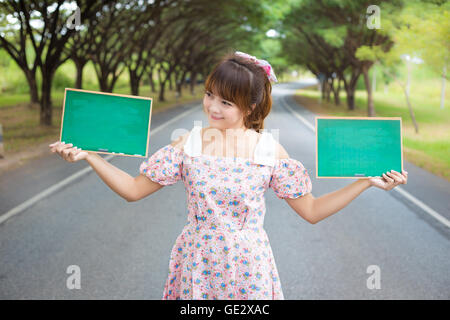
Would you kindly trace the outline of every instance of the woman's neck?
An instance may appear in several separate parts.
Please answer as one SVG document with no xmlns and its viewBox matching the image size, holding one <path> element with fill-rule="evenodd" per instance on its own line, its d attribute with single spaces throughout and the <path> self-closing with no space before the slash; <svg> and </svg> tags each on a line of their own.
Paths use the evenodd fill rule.
<svg viewBox="0 0 450 320">
<path fill-rule="evenodd" d="M 206 131 L 211 130 L 215 130 L 220 133 L 222 134 L 222 138 L 225 138 L 228 132 L 235 136 L 239 134 L 238 133 L 242 132 L 243 134 L 247 134 L 249 130 L 250 131 L 254 131 L 257 132 L 253 129 L 247 128 L 246 127 L 234 128 L 230 128 L 220 129 L 213 127 L 210 126 L 203 129 Z"/>
</svg>

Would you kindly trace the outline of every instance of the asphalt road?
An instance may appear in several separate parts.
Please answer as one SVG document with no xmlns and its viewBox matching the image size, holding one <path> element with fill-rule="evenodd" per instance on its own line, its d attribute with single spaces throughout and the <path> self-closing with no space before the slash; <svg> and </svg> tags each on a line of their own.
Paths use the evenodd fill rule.
<svg viewBox="0 0 450 320">
<path fill-rule="evenodd" d="M 0 299 L 161 299 L 168 271 L 169 255 L 176 238 L 187 221 L 186 196 L 182 182 L 164 188 L 141 201 L 128 203 L 107 187 L 94 171 L 90 171 L 0 224 Z M 413 201 L 399 192 L 370 188 L 339 212 L 313 226 L 301 218 L 284 201 L 277 198 L 272 189 L 266 192 L 267 211 L 264 225 L 270 240 L 286 299 L 450 299 L 450 229 L 431 216 Z M 264 123 L 268 129 L 280 128 L 280 141 L 291 157 L 302 162 L 312 178 L 313 193 L 316 198 L 350 184 L 354 179 L 315 179 L 315 153 L 314 114 L 296 104 L 290 97 L 294 89 L 305 86 L 305 81 L 275 85 L 273 92 L 274 103 L 272 112 Z M 73 164 L 65 162 L 56 155 L 49 152 L 48 156 L 31 161 L 27 166 L 0 175 L 0 217 L 23 203 L 75 173 L 89 166 L 85 161 Z M 450 220 L 450 187 L 448 182 L 405 161 L 404 166 L 409 174 L 408 183 L 400 188 Z M 199 103 L 194 103 L 152 116 L 151 153 L 170 142 L 172 133 L 179 128 L 190 130 L 196 121 L 202 121 L 203 126 L 209 125 Z M 138 175 L 141 158 L 113 157 L 109 162 L 134 176 Z M 79 266 L 81 273 L 81 289 L 67 289 L 68 269 L 71 265 Z M 369 265 L 379 267 L 380 285 L 379 289 L 368 289 L 367 280 L 373 274 L 367 272 Z M 294 110 L 312 125 L 307 125 L 289 111 Z M 187 115 L 173 119 L 178 115 L 190 110 Z M 185 199 L 176 202 L 168 199 Z"/>
</svg>

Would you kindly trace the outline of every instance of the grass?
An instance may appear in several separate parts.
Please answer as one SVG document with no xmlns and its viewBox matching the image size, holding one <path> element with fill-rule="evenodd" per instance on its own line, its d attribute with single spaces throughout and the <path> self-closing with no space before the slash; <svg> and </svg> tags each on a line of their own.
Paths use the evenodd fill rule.
<svg viewBox="0 0 450 320">
<path fill-rule="evenodd" d="M 402 117 L 402 126 L 404 159 L 450 182 L 450 89 L 446 93 L 444 109 L 440 109 L 440 80 L 425 80 L 411 84 L 411 103 L 419 130 L 416 134 L 405 98 L 400 86 L 396 84 L 391 84 L 386 93 L 381 87 L 374 95 L 374 104 L 377 117 Z M 299 89 L 294 97 L 298 103 L 315 113 L 324 116 L 368 116 L 367 105 L 367 96 L 365 90 L 357 90 L 355 97 L 355 110 L 351 111 L 347 110 L 345 93 L 340 93 L 341 105 L 336 107 L 331 96 L 331 102 L 323 101 L 319 104 L 319 93 L 315 88 Z"/>
<path fill-rule="evenodd" d="M 0 102 L 0 123 L 3 129 L 3 139 L 5 156 L 8 157 L 15 153 L 20 152 L 44 142 L 53 142 L 59 140 L 61 127 L 62 107 L 64 95 L 64 90 L 53 91 L 52 100 L 53 104 L 52 115 L 52 126 L 41 126 L 39 105 L 31 105 L 29 102 L 29 96 L 27 93 L 10 95 L 1 97 Z M 148 96 L 153 98 L 153 107 L 152 114 L 156 113 L 179 104 L 201 100 L 204 94 L 202 85 L 196 85 L 193 97 L 188 89 L 183 88 L 183 93 L 181 97 L 177 99 L 173 90 L 166 90 L 165 94 L 166 102 L 158 102 L 158 93 L 152 93 L 148 85 L 140 87 L 140 96 Z M 114 91 L 114 93 L 130 94 L 128 87 L 121 87 Z M 7 102 L 12 102 L 12 105 L 8 105 Z"/>
</svg>

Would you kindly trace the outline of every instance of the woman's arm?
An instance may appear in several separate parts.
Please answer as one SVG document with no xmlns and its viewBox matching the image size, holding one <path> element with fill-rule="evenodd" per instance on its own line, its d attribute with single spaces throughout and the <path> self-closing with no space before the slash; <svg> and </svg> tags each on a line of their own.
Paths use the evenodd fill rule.
<svg viewBox="0 0 450 320">
<path fill-rule="evenodd" d="M 401 173 L 391 170 L 391 172 L 387 172 L 380 177 L 374 177 L 367 179 L 360 179 L 350 184 L 343 188 L 327 194 L 318 198 L 314 198 L 311 193 L 305 195 L 299 198 L 293 199 L 286 198 L 285 199 L 292 208 L 301 216 L 310 223 L 314 224 L 322 220 L 339 211 L 346 206 L 360 194 L 371 186 L 374 186 L 387 191 L 392 189 L 400 184 L 407 184 L 408 173 L 404 170 Z"/>
<path fill-rule="evenodd" d="M 312 207 L 312 223 L 314 224 L 322 220 L 339 211 L 345 207 L 359 195 L 364 191 L 370 187 L 370 183 L 368 179 L 358 179 L 358 180 L 340 189 L 322 196 L 318 198 L 314 199 Z"/>
<path fill-rule="evenodd" d="M 370 182 L 366 179 L 360 179 L 343 188 L 327 194 L 320 197 L 316 198 L 310 193 L 298 198 L 293 199 L 287 198 L 285 200 L 297 214 L 312 224 L 316 224 L 318 222 L 339 211 L 346 206 L 360 194 L 365 190 L 370 187 Z"/>
<path fill-rule="evenodd" d="M 104 159 L 94 152 L 90 152 L 86 159 L 86 160 L 102 180 L 116 193 L 129 202 L 136 201 L 162 188 L 163 186 L 153 181 L 142 175 L 135 177 L 130 176 L 129 174 L 116 167 Z"/>
<path fill-rule="evenodd" d="M 85 151 L 76 147 L 71 144 L 67 144 L 58 141 L 49 145 L 52 153 L 57 153 L 65 160 L 71 163 L 83 160 L 87 161 L 102 180 L 116 193 L 129 202 L 138 200 L 164 187 L 141 174 L 134 178 L 105 160 L 96 153 L 91 151 Z"/>
<path fill-rule="evenodd" d="M 129 202 L 137 201 L 161 189 L 164 185 L 158 183 L 153 181 L 149 178 L 142 174 L 135 177 L 130 176 L 129 174 L 114 166 L 105 160 L 96 153 L 94 152 L 87 152 L 89 153 L 86 160 L 97 173 L 99 176 L 111 189 Z M 188 132 L 171 143 L 172 146 L 182 149 L 190 132 Z"/>
</svg>

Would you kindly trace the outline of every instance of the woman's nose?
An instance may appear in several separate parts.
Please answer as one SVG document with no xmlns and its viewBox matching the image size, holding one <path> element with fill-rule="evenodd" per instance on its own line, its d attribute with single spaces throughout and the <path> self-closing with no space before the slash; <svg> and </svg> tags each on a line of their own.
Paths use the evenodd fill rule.
<svg viewBox="0 0 450 320">
<path fill-rule="evenodd" d="M 220 114 L 221 112 L 220 106 L 217 103 L 213 102 L 212 102 L 209 108 L 209 110 L 211 113 Z"/>
</svg>

